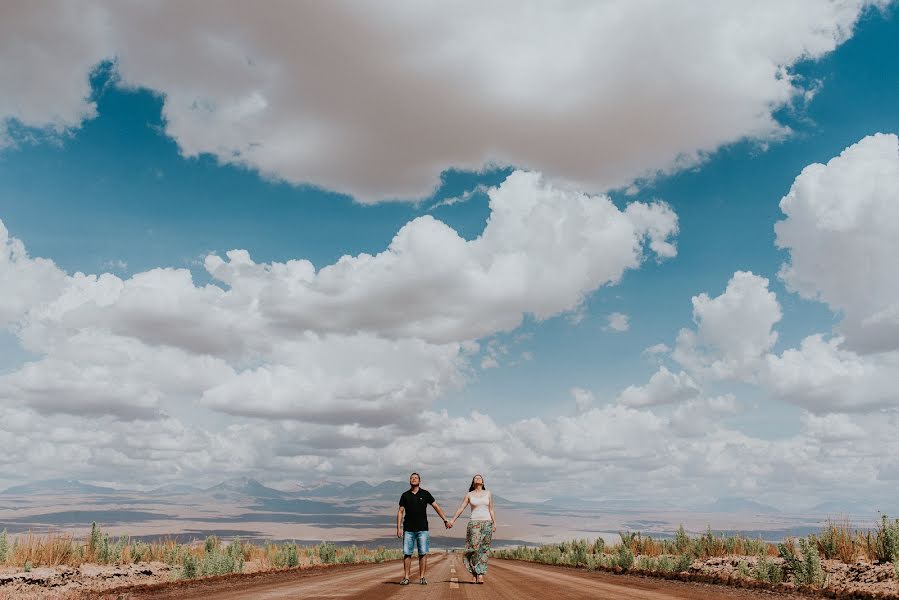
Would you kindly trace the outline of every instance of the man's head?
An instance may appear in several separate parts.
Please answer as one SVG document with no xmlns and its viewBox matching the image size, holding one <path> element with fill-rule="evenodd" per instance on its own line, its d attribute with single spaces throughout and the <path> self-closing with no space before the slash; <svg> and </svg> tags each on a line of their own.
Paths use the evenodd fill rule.
<svg viewBox="0 0 899 600">
<path fill-rule="evenodd" d="M 419 486 L 420 485 L 420 481 L 421 479 L 419 474 L 414 472 L 410 474 L 409 481 L 411 487 L 414 488 Z"/>
</svg>

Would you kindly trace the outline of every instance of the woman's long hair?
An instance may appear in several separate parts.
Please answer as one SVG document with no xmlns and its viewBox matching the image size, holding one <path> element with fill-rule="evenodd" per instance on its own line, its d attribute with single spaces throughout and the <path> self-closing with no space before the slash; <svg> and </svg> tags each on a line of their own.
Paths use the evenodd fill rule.
<svg viewBox="0 0 899 600">
<path fill-rule="evenodd" d="M 474 479 L 478 477 L 481 477 L 482 481 L 482 489 L 486 491 L 486 487 L 484 479 L 480 474 L 476 474 L 473 478 L 469 489 L 469 492 L 476 490 L 475 486 Z"/>
</svg>

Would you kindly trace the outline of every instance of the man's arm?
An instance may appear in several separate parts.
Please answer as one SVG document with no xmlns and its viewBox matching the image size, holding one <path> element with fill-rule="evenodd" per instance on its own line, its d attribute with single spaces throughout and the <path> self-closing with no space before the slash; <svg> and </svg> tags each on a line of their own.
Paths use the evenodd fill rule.
<svg viewBox="0 0 899 600">
<path fill-rule="evenodd" d="M 448 521 L 446 516 L 439 505 L 435 500 L 431 505 L 442 519 L 446 527 L 449 528 Z"/>
<path fill-rule="evenodd" d="M 402 522 L 405 509 L 403 506 L 399 506 L 397 516 L 397 537 L 402 539 Z"/>
</svg>

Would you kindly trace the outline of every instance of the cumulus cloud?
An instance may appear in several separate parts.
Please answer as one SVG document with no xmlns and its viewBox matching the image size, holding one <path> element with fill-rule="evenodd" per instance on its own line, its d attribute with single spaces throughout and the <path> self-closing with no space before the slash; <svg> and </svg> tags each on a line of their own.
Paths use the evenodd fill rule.
<svg viewBox="0 0 899 600">
<path fill-rule="evenodd" d="M 865 138 L 845 150 L 826 164 L 811 164 L 803 170 L 779 204 L 786 218 L 775 225 L 778 246 L 789 251 L 790 261 L 782 266 L 780 276 L 789 288 L 807 298 L 820 300 L 844 317 L 838 328 L 849 348 L 865 353 L 899 349 L 899 274 L 896 267 L 896 258 L 899 254 L 899 138 L 893 134 L 876 134 Z"/>
<path fill-rule="evenodd" d="M 541 320 L 576 309 L 588 293 L 619 280 L 625 271 L 639 266 L 647 253 L 643 246 L 668 248 L 677 228 L 677 216 L 665 203 L 633 203 L 621 211 L 605 196 L 590 196 L 552 186 L 537 174 L 518 171 L 510 175 L 500 186 L 489 190 L 491 215 L 481 237 L 466 242 L 456 231 L 430 216 L 419 217 L 402 227 L 385 251 L 376 255 L 346 256 L 317 272 L 309 261 L 291 261 L 284 264 L 258 265 L 244 252 L 229 252 L 226 260 L 214 255 L 205 260 L 210 274 L 230 287 L 230 296 L 259 299 L 257 310 L 279 327 L 300 331 L 311 330 L 323 333 L 369 331 L 391 337 L 418 337 L 437 344 L 472 339 L 518 327 L 527 313 Z"/>
<path fill-rule="evenodd" d="M 673 373 L 663 366 L 653 375 L 645 386 L 628 386 L 618 397 L 617 402 L 627 406 L 638 407 L 681 403 L 699 396 L 701 392 L 700 388 L 687 372 Z"/>
<path fill-rule="evenodd" d="M 583 413 L 591 408 L 595 400 L 594 394 L 590 391 L 579 387 L 575 387 L 570 390 L 570 392 L 575 402 L 575 404 L 578 412 Z"/>
<path fill-rule="evenodd" d="M 52 299 L 61 291 L 65 283 L 65 275 L 51 260 L 29 257 L 21 240 L 11 237 L 2 221 L 0 221 L 0 289 L 4 290 L 0 296 L 0 327 L 4 327 L 20 318 L 33 306 Z"/>
<path fill-rule="evenodd" d="M 445 167 L 476 169 L 492 163 L 525 167 L 588 190 L 600 191 L 626 184 L 635 178 L 690 165 L 721 145 L 746 137 L 768 141 L 788 133 L 772 114 L 809 91 L 788 69 L 798 60 L 819 58 L 847 39 L 867 1 L 831 3 L 809 0 L 785 5 L 774 2 L 733 3 L 697 2 L 684 6 L 626 2 L 534 6 L 523 12 L 514 3 L 480 4 L 396 3 L 362 6 L 337 1 L 321 4 L 271 3 L 263 10 L 240 3 L 219 4 L 213 13 L 200 4 L 90 2 L 73 9 L 42 2 L 19 2 L 5 6 L 0 34 L 0 75 L 7 84 L 0 106 L 0 120 L 14 118 L 29 126 L 64 130 L 95 114 L 87 83 L 89 70 L 100 61 L 115 59 L 121 85 L 147 87 L 162 95 L 166 130 L 187 157 L 207 153 L 287 181 L 314 184 L 345 192 L 363 201 L 387 198 L 418 198 L 430 194 Z M 19 53 L 20 47 L 41 47 L 41 52 Z"/>
<path fill-rule="evenodd" d="M 693 297 L 693 319 L 697 326 L 695 330 L 683 329 L 679 332 L 672 357 L 691 372 L 714 378 L 752 377 L 759 367 L 764 357 L 777 341 L 777 334 L 772 328 L 783 316 L 775 294 L 768 289 L 769 280 L 749 272 L 737 271 L 729 281 L 724 293 L 714 298 L 705 293 Z"/>
<path fill-rule="evenodd" d="M 764 383 L 778 398 L 818 413 L 866 410 L 899 405 L 899 393 L 894 382 L 899 381 L 899 352 L 890 352 L 873 355 L 860 355 L 843 347 L 843 338 L 836 337 L 826 340 L 820 333 L 804 338 L 799 349 L 787 349 L 780 355 L 768 355 Z"/>
<path fill-rule="evenodd" d="M 624 332 L 629 330 L 630 326 L 630 317 L 626 314 L 618 312 L 614 312 L 607 316 L 607 329 L 617 332 Z"/>
<path fill-rule="evenodd" d="M 156 268 L 124 278 L 111 273 L 67 275 L 50 261 L 28 257 L 23 244 L 1 229 L 3 248 L 0 281 L 8 282 L 0 314 L 27 351 L 39 357 L 0 377 L 0 402 L 26 405 L 44 415 L 89 414 L 125 420 L 160 420 L 184 406 L 239 417 L 294 420 L 326 427 L 360 427 L 376 430 L 410 422 L 449 389 L 463 385 L 480 348 L 477 339 L 516 328 L 528 314 L 540 320 L 563 314 L 582 304 L 588 293 L 619 280 L 625 270 L 637 268 L 655 246 L 667 256 L 670 238 L 677 230 L 677 217 L 666 204 L 632 204 L 621 211 L 605 196 L 590 196 L 546 184 L 538 174 L 515 172 L 500 186 L 489 190 L 491 215 L 481 236 L 468 242 L 443 223 L 428 215 L 406 224 L 381 254 L 348 256 L 317 271 L 307 259 L 259 265 L 243 249 L 206 257 L 205 266 L 213 282 L 199 286 L 187 269 Z M 492 339 L 486 346 L 481 367 L 496 366 L 509 349 Z M 519 360 L 532 360 L 531 352 L 522 352 Z"/>
</svg>

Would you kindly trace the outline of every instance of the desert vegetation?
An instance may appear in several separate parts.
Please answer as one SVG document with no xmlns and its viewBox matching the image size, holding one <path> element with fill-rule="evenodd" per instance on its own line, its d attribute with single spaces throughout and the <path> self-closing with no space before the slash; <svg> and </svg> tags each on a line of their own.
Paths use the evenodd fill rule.
<svg viewBox="0 0 899 600">
<path fill-rule="evenodd" d="M 294 543 L 270 543 L 258 545 L 235 538 L 226 543 L 214 536 L 190 544 L 181 544 L 171 539 L 148 543 L 123 536 L 113 539 L 94 522 L 88 536 L 82 540 L 65 533 L 43 535 L 25 534 L 12 538 L 4 531 L 0 532 L 0 565 L 18 568 L 28 572 L 37 567 L 79 567 L 85 564 L 108 565 L 128 565 L 144 563 L 163 563 L 172 568 L 173 577 L 185 579 L 213 575 L 243 572 L 247 563 L 253 563 L 255 570 L 285 569 L 304 565 L 372 562 L 377 563 L 402 557 L 399 550 L 383 548 L 343 547 L 327 542 L 312 546 L 301 546 Z"/>
<path fill-rule="evenodd" d="M 854 530 L 847 519 L 829 520 L 819 532 L 802 538 L 788 538 L 777 544 L 741 536 L 727 536 L 713 533 L 710 529 L 698 536 L 691 537 L 681 526 L 672 538 L 658 539 L 636 532 L 619 532 L 620 542 L 608 547 L 602 538 L 594 540 L 582 539 L 535 547 L 522 546 L 511 549 L 496 550 L 492 554 L 497 557 L 584 568 L 661 574 L 689 572 L 698 573 L 724 573 L 728 579 L 749 579 L 772 584 L 790 583 L 797 586 L 824 588 L 830 584 L 831 572 L 845 575 L 853 569 L 839 567 L 840 563 L 860 570 L 866 564 L 874 568 L 889 564 L 891 579 L 899 579 L 899 519 L 891 520 L 883 514 L 874 529 Z M 867 578 L 882 581 L 882 568 L 878 573 Z M 822 560 L 837 564 L 826 568 Z"/>
</svg>

